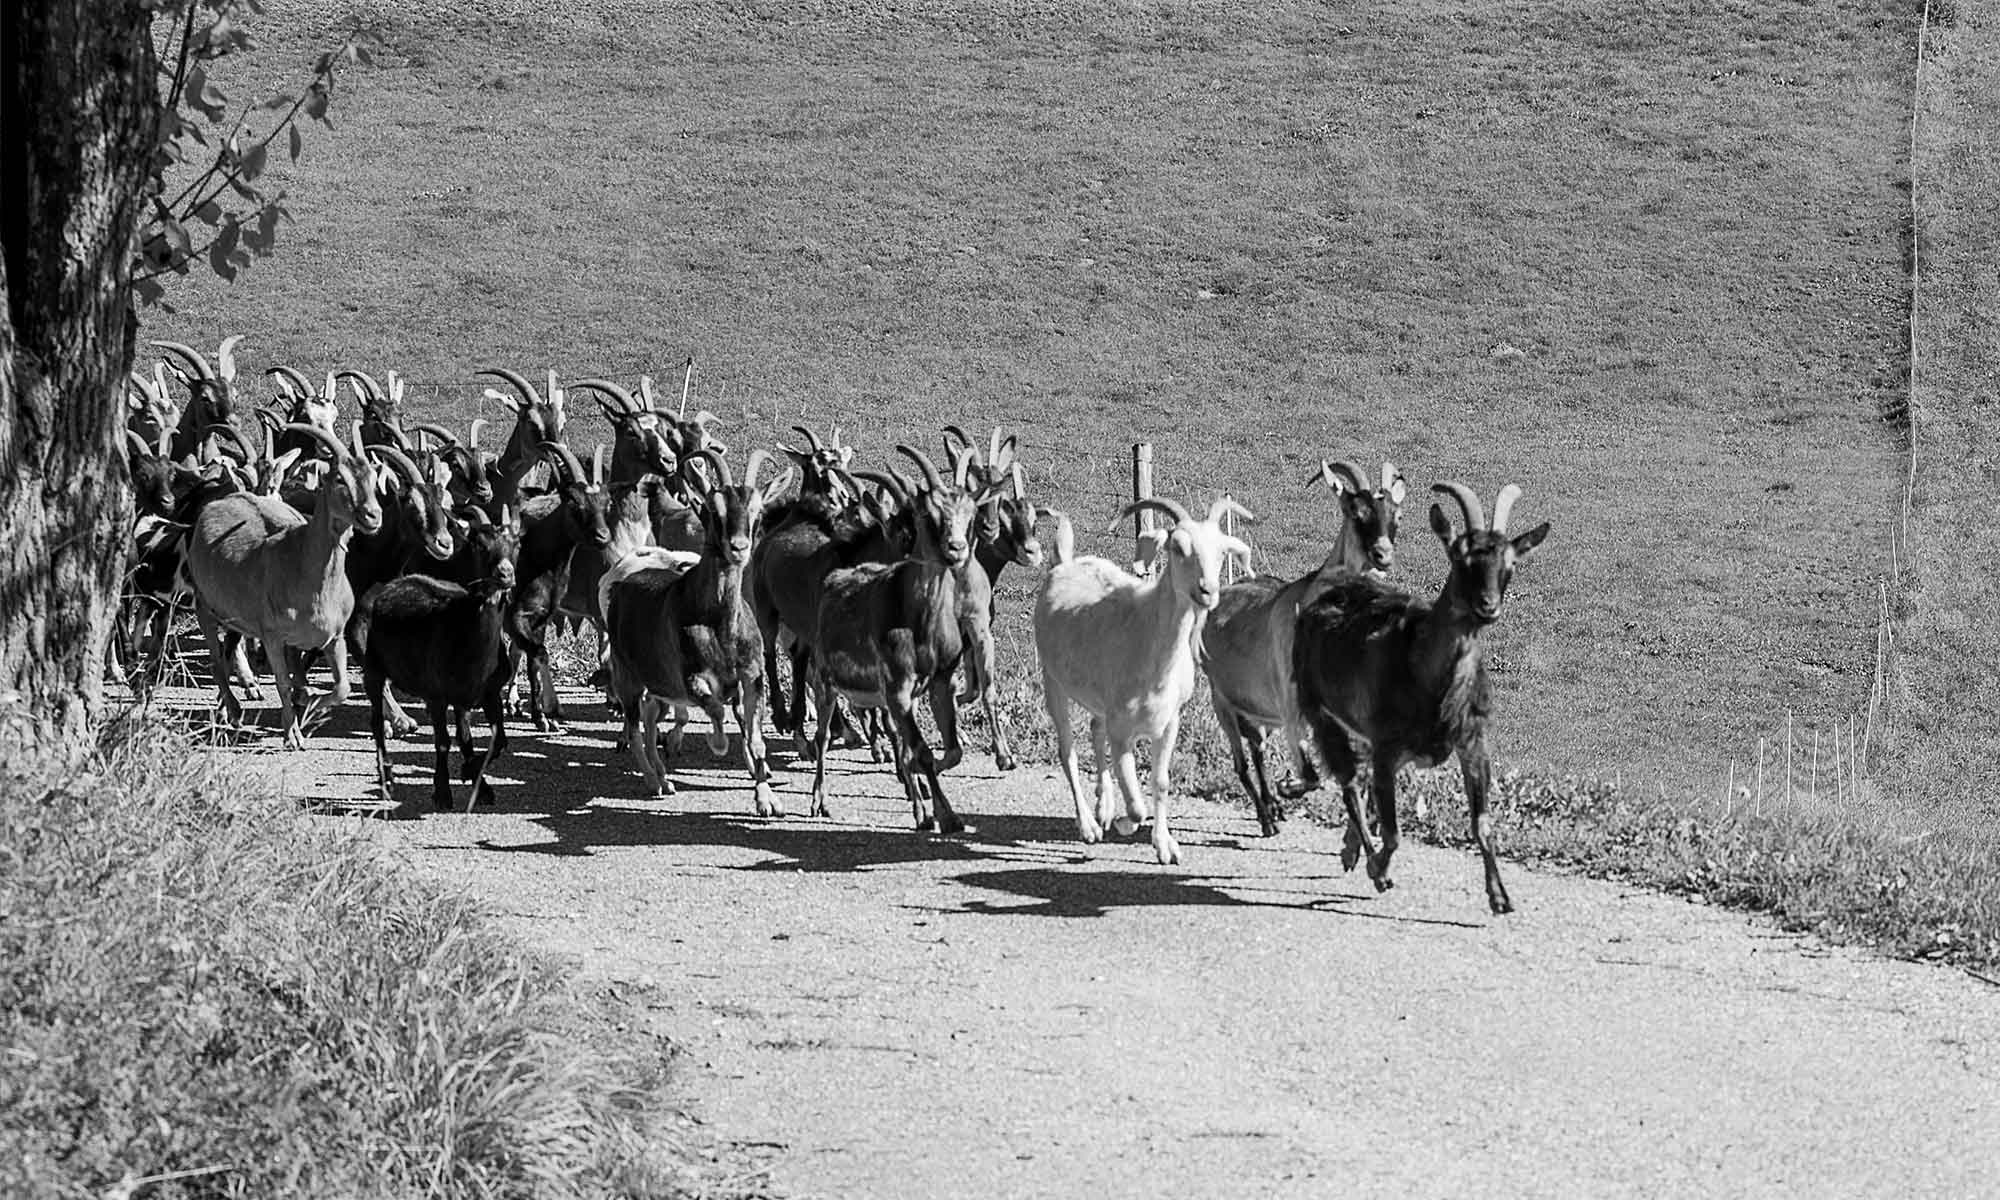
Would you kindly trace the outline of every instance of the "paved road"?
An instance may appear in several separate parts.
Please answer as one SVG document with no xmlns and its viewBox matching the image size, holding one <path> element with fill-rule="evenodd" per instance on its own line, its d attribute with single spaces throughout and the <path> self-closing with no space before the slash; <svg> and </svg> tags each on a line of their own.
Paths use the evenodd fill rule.
<svg viewBox="0 0 2000 1200">
<path fill-rule="evenodd" d="M 673 802 L 644 802 L 602 725 L 556 739 L 522 735 L 499 779 L 500 810 L 381 825 L 419 870 L 485 897 L 529 941 L 578 957 L 588 974 L 624 983 L 634 1016 L 684 1047 L 684 1097 L 724 1136 L 768 1151 L 777 1182 L 795 1195 L 832 1197 L 1229 1196 L 2000 1195 L 2000 992 L 1953 972 L 1828 949 L 1738 916 L 1601 883 L 1508 866 L 1517 914 L 1489 917 L 1471 854 L 1408 848 L 1388 895 L 1337 868 L 1338 832 L 1297 826 L 1266 842 L 1245 813 L 1188 803 L 1183 868 L 1157 868 L 1144 841 L 1079 846 L 1052 770 L 1035 763 L 1003 780 L 979 757 L 950 779 L 977 835 L 953 842 L 918 839 L 887 771 L 842 756 L 836 822 L 751 818 L 741 770 L 696 752 Z M 352 732 L 319 738 L 307 754 L 267 758 L 300 793 L 352 797 L 373 787 L 365 741 Z M 427 752 L 404 742 L 401 780 L 414 798 Z M 808 775 L 781 769 L 781 794 L 801 803 Z"/>
</svg>

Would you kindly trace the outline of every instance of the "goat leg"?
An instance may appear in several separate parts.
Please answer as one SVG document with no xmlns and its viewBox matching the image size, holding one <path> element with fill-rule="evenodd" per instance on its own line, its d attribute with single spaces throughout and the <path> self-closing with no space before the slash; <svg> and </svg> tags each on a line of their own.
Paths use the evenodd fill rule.
<svg viewBox="0 0 2000 1200">
<path fill-rule="evenodd" d="M 764 697 L 764 679 L 754 676 L 741 683 L 737 713 L 742 732 L 743 756 L 752 781 L 754 810 L 759 817 L 772 817 L 784 815 L 782 806 L 776 797 L 770 783 L 771 776 L 760 720 Z"/>
<path fill-rule="evenodd" d="M 1115 775 L 1115 764 L 1107 724 L 1103 718 L 1093 715 L 1088 719 L 1093 756 L 1094 794 L 1098 825 L 1106 831 L 1129 837 L 1137 830 L 1137 823 L 1128 816 L 1121 813 L 1117 801 L 1119 793 Z"/>
<path fill-rule="evenodd" d="M 815 698 L 818 709 L 818 720 L 813 749 L 815 768 L 812 798 L 808 816 L 832 818 L 825 797 L 825 768 L 833 709 L 833 688 L 822 680 L 816 687 Z"/>
<path fill-rule="evenodd" d="M 1396 759 L 1394 755 L 1378 751 L 1374 756 L 1373 797 L 1380 826 L 1380 851 L 1371 852 L 1368 861 L 1369 875 L 1378 891 L 1385 891 L 1394 886 L 1389 874 L 1390 861 L 1399 843 L 1399 828 L 1396 807 Z M 1489 898 L 1493 897 L 1490 888 L 1497 880 L 1497 866 L 1489 857 Z M 1504 889 L 1498 902 L 1505 902 Z"/>
<path fill-rule="evenodd" d="M 439 811 L 449 811 L 452 807 L 452 796 L 449 772 L 450 737 L 448 732 L 447 707 L 442 703 L 426 700 L 426 709 L 432 728 L 434 753 L 432 798 L 434 807 Z"/>
<path fill-rule="evenodd" d="M 1172 756 L 1178 740 L 1179 722 L 1177 717 L 1170 721 L 1152 746 L 1151 774 L 1153 843 L 1158 863 L 1162 865 L 1178 864 L 1181 860 L 1180 848 L 1170 829 L 1168 812 L 1169 802 L 1169 775 Z"/>
<path fill-rule="evenodd" d="M 933 680 L 928 690 L 930 707 L 938 728 L 944 752 L 940 765 L 941 770 L 950 770 L 963 761 L 963 748 L 958 727 L 956 699 L 953 692 L 953 679 L 951 673 L 942 673 Z"/>
<path fill-rule="evenodd" d="M 1472 833 L 1481 853 L 1487 894 L 1492 912 L 1497 915 L 1512 912 L 1513 906 L 1501 878 L 1488 803 L 1491 773 L 1490 763 L 1480 739 L 1458 748 L 1471 821 Z"/>
<path fill-rule="evenodd" d="M 377 671 L 368 670 L 364 662 L 363 682 L 370 709 L 369 723 L 375 751 L 379 798 L 384 805 L 394 806 L 392 771 L 388 755 L 385 731 L 383 698 L 386 688 L 386 679 Z"/>
<path fill-rule="evenodd" d="M 1079 770 L 1067 695 L 1044 673 L 1044 697 L 1057 745 L 1057 759 L 1069 788 L 1074 804 L 1079 840 L 1087 844 L 1094 844 L 1102 840 L 1102 827 L 1086 803 Z"/>
<path fill-rule="evenodd" d="M 228 652 L 219 622 L 206 604 L 197 599 L 195 610 L 198 623 L 209 651 L 211 675 L 217 690 L 216 709 L 223 724 L 231 729 L 240 725 L 242 717 L 241 704 L 229 686 Z"/>
<path fill-rule="evenodd" d="M 505 749 L 507 742 L 504 726 L 505 708 L 505 679 L 497 676 L 490 682 L 482 704 L 489 724 L 489 741 L 487 749 L 480 760 L 467 803 L 467 810 L 477 804 L 495 805 L 495 796 L 487 777 L 499 754 Z"/>
<path fill-rule="evenodd" d="M 304 689 L 303 675 L 294 681 L 288 648 L 280 641 L 268 641 L 264 643 L 266 658 L 273 673 L 282 725 L 284 743 L 287 749 L 302 749 L 304 744 L 303 719 L 295 702 L 295 688 Z"/>
<path fill-rule="evenodd" d="M 1252 723 L 1245 721 L 1243 728 L 1244 739 L 1248 745 L 1250 762 L 1254 768 L 1256 780 L 1256 799 L 1261 831 L 1265 837 L 1277 836 L 1285 816 L 1284 809 L 1269 780 L 1265 752 L 1266 737 L 1264 730 Z"/>
<path fill-rule="evenodd" d="M 922 785 L 927 791 L 930 820 L 927 824 L 941 835 L 960 835 L 971 831 L 951 806 L 939 779 L 940 767 L 915 720 L 914 711 L 908 706 L 897 706 L 890 714 L 899 728 L 903 756 L 909 764 L 912 786 Z M 949 705 L 951 699 L 949 676 L 943 679 L 942 694 Z M 916 777 L 919 770 L 922 774 L 921 781 Z"/>
</svg>

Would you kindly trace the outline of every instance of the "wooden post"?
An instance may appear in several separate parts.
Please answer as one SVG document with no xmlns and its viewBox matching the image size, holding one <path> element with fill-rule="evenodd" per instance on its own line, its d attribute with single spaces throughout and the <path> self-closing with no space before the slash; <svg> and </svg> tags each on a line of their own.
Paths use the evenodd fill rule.
<svg viewBox="0 0 2000 1200">
<path fill-rule="evenodd" d="M 684 367 L 684 380 L 678 415 L 681 419 L 685 419 L 687 405 L 690 397 L 695 368 L 695 359 L 690 355 L 686 360 Z"/>
<path fill-rule="evenodd" d="M 1153 498 L 1153 475 L 1152 444 L 1143 442 L 1133 445 L 1133 499 L 1136 501 Z M 1152 561 L 1152 548 L 1145 535 L 1153 528 L 1155 517 L 1149 509 L 1134 514 L 1135 562 L 1145 564 L 1150 569 Z"/>
</svg>

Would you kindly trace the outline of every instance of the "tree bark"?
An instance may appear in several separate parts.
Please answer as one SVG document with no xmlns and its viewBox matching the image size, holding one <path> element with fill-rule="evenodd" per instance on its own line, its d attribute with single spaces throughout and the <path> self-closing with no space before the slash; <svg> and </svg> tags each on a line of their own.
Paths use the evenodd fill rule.
<svg viewBox="0 0 2000 1200">
<path fill-rule="evenodd" d="M 135 332 L 129 269 L 139 219 L 153 172 L 159 106 L 149 12 L 136 0 L 9 0 L 0 6 L 0 303 L 0 552 L 0 703 L 23 704 L 70 739 L 84 737 L 101 701 L 104 657 L 123 575 L 131 521 L 131 494 L 123 454 L 124 378 L 131 365 Z"/>
</svg>

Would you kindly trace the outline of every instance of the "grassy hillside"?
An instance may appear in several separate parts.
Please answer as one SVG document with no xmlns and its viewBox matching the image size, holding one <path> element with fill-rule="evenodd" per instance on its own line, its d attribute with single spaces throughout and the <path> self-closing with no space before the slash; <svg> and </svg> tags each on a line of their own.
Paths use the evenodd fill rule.
<svg viewBox="0 0 2000 1200">
<path fill-rule="evenodd" d="M 2000 376 L 1991 316 L 2000 306 L 1993 265 L 2000 256 L 2000 233 L 1991 216 L 2000 197 L 2000 166 L 1990 152 L 1990 133 L 2000 122 L 2000 23 L 1971 5 L 1942 9 L 1931 38 L 1918 124 L 1917 189 L 1919 269 L 1915 397 L 1917 460 L 1905 557 L 1898 659 L 1902 689 L 1895 707 L 1896 788 L 1918 808 L 1959 824 L 1988 824 L 2000 811 L 2000 751 L 1993 738 L 1994 714 L 2000 711 L 2000 678 L 1995 669 L 1996 620 L 2000 620 L 2000 597 L 1994 565 L 2000 558 L 2000 527 L 1994 520 L 1996 446 L 2000 446 L 2000 412 L 1993 400 Z"/>
<path fill-rule="evenodd" d="M 752 442 L 802 418 L 880 447 L 948 420 L 1023 428 L 1038 489 L 1099 527 L 1115 511 L 1130 441 L 1156 442 L 1160 491 L 1197 500 L 1227 488 L 1264 518 L 1253 535 L 1268 570 L 1301 570 L 1323 552 L 1330 507 L 1299 483 L 1320 454 L 1396 459 L 1418 484 L 1461 477 L 1488 496 L 1510 479 L 1526 487 L 1521 519 L 1556 524 L 1495 634 L 1502 754 L 1517 765 L 1707 789 L 1792 709 L 1809 726 L 1860 710 L 1871 687 L 1878 579 L 1887 571 L 1903 367 L 1903 187 L 1912 17 L 1906 4 L 1351 3 L 1248 12 L 1232 5 L 909 4 L 895 10 L 795 4 L 517 6 L 357 5 L 385 36 L 386 53 L 342 84 L 336 136 L 315 138 L 290 182 L 297 224 L 238 284 L 191 280 L 146 332 L 205 340 L 247 329 L 250 360 L 400 369 L 434 412 L 470 414 L 480 362 L 631 378 L 699 359 L 698 399 Z M 293 73 L 336 18 L 320 6 L 274 4 L 252 77 Z M 1417 501 L 1408 509 L 1401 578 L 1430 591 L 1444 568 Z M 1031 668 L 1024 616 L 1002 622 L 1017 690 Z"/>
</svg>

